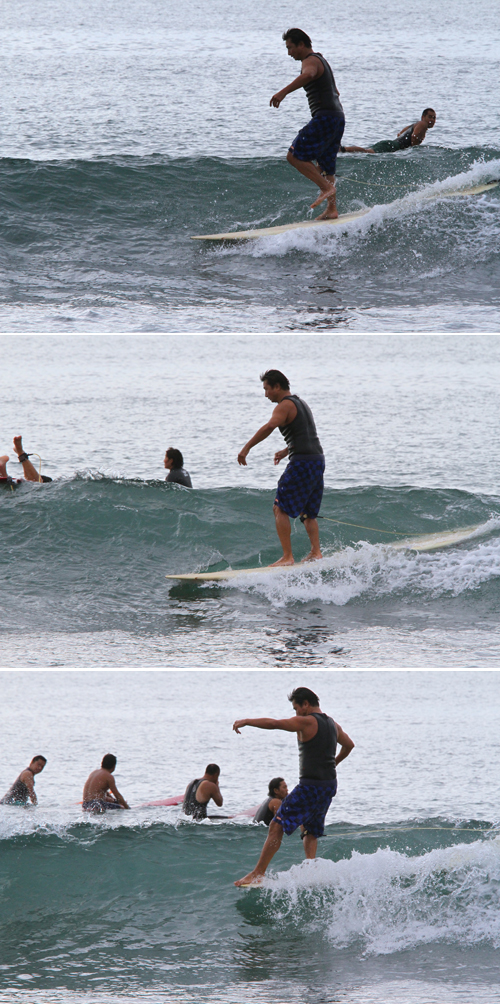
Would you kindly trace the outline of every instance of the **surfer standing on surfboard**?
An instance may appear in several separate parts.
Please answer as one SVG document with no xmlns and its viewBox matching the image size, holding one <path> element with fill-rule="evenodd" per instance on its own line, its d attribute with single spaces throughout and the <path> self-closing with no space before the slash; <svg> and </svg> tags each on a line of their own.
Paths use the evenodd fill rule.
<svg viewBox="0 0 500 1004">
<path fill-rule="evenodd" d="M 288 94 L 303 87 L 306 92 L 312 117 L 310 122 L 301 129 L 289 148 L 287 159 L 290 164 L 306 177 L 317 184 L 320 189 L 320 194 L 310 207 L 315 207 L 327 198 L 327 208 L 317 219 L 337 219 L 335 178 L 336 160 L 345 126 L 345 118 L 331 67 L 321 54 L 313 51 L 310 37 L 302 29 L 292 28 L 285 32 L 283 36 L 289 56 L 302 63 L 300 75 L 270 98 L 270 105 L 277 109 Z"/>
<path fill-rule="evenodd" d="M 295 717 L 279 720 L 265 718 L 236 720 L 232 728 L 238 735 L 243 727 L 250 726 L 262 729 L 295 732 L 298 740 L 300 772 L 299 784 L 284 799 L 269 827 L 269 833 L 256 866 L 250 873 L 235 882 L 235 886 L 259 885 L 271 860 L 280 847 L 284 833 L 290 836 L 299 826 L 303 827 L 302 839 L 306 858 L 315 859 L 318 839 L 323 835 L 326 814 L 337 789 L 336 766 L 349 755 L 354 747 L 354 742 L 331 717 L 321 711 L 317 695 L 306 687 L 298 687 L 288 697 L 295 711 Z M 342 747 L 336 756 L 337 742 Z"/>
<path fill-rule="evenodd" d="M 321 556 L 317 518 L 323 496 L 325 460 L 311 411 L 307 404 L 296 395 L 291 395 L 289 381 L 279 370 L 269 370 L 260 376 L 266 397 L 276 406 L 269 421 L 257 431 L 238 454 L 238 464 L 247 466 L 246 458 L 251 448 L 265 439 L 278 427 L 288 445 L 285 449 L 277 451 L 274 458 L 275 465 L 288 456 L 289 462 L 279 482 L 273 508 L 275 516 L 277 532 L 283 549 L 283 556 L 272 565 L 291 565 L 295 564 L 292 550 L 290 518 L 302 517 L 312 548 L 304 561 L 319 560 Z"/>
</svg>

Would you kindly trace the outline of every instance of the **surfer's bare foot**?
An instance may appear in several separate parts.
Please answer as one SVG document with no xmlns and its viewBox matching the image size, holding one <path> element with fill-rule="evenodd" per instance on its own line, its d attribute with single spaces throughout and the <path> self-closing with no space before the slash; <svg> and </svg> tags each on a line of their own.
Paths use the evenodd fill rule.
<svg viewBox="0 0 500 1004">
<path fill-rule="evenodd" d="M 311 204 L 311 208 L 315 208 L 317 206 L 326 199 L 330 199 L 336 196 L 336 189 L 333 185 L 328 187 L 328 189 L 320 191 L 320 194 L 315 201 Z"/>
<path fill-rule="evenodd" d="M 22 439 L 22 435 L 17 435 L 19 436 L 14 436 L 13 440 L 14 450 L 19 457 L 23 452 Z"/>
<path fill-rule="evenodd" d="M 315 551 L 311 550 L 307 556 L 303 559 L 302 559 L 301 563 L 310 562 L 322 559 L 323 555 L 322 555 L 321 551 Z"/>
<path fill-rule="evenodd" d="M 315 218 L 318 220 L 338 220 L 339 216 L 337 209 L 337 199 L 336 194 L 329 198 L 326 205 L 326 209 Z"/>
<path fill-rule="evenodd" d="M 327 209 L 321 214 L 316 217 L 316 219 L 320 220 L 333 219 L 337 219 L 339 215 L 337 209 Z"/>
<path fill-rule="evenodd" d="M 284 566 L 290 566 L 295 564 L 293 557 L 287 557 L 283 556 L 283 557 L 270 565 L 269 567 Z"/>
<path fill-rule="evenodd" d="M 261 884 L 264 877 L 264 873 L 260 872 L 254 870 L 244 877 L 234 882 L 234 885 L 238 887 L 251 886 L 258 886 Z"/>
<path fill-rule="evenodd" d="M 9 455 L 0 456 L 0 477 L 5 479 L 8 475 L 7 474 L 6 465 L 9 459 Z"/>
</svg>

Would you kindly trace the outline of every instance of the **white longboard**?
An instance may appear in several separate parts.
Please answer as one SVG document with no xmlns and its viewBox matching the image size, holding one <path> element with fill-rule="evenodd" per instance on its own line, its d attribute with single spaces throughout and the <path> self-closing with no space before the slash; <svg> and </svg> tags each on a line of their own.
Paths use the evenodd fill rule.
<svg viewBox="0 0 500 1004">
<path fill-rule="evenodd" d="M 265 228 L 215 234 L 191 236 L 192 240 L 243 240 L 275 235 L 298 229 L 338 226 L 344 225 L 371 212 L 371 208 L 365 208 L 354 212 L 340 215 L 337 219 L 320 220 L 316 219 Z M 493 188 L 500 184 L 500 180 L 490 182 L 454 191 L 444 191 L 422 195 L 425 200 L 435 200 L 444 198 L 463 197 L 480 194 Z"/>
<path fill-rule="evenodd" d="M 227 569 L 211 572 L 184 573 L 164 576 L 168 579 L 198 582 L 212 582 L 229 580 L 251 575 L 273 574 L 294 572 L 298 573 L 309 570 L 322 570 L 324 564 L 320 561 L 311 563 L 307 562 L 290 566 L 262 566 L 253 568 L 235 569 Z M 418 552 L 425 552 L 447 548 L 467 541 L 481 530 L 483 525 L 479 524 L 470 527 L 401 539 L 391 542 L 387 546 L 397 550 L 410 550 Z"/>
</svg>

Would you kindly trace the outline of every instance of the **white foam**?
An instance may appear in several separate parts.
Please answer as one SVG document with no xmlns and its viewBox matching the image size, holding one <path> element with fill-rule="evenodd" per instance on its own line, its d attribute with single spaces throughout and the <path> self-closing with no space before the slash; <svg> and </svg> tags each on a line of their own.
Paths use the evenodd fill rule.
<svg viewBox="0 0 500 1004">
<path fill-rule="evenodd" d="M 500 176 L 500 158 L 487 162 L 481 160 L 475 161 L 470 169 L 436 182 L 423 185 L 418 189 L 388 203 L 375 204 L 367 215 L 351 221 L 345 226 L 296 229 L 280 234 L 248 241 L 233 247 L 217 249 L 216 254 L 227 255 L 244 253 L 252 257 L 283 256 L 291 250 L 304 250 L 310 252 L 318 249 L 325 255 L 330 247 L 337 257 L 352 254 L 352 244 L 366 237 L 373 228 L 378 228 L 388 220 L 399 218 L 409 213 L 413 214 L 417 211 L 428 211 L 429 199 L 465 188 L 497 180 Z M 357 200 L 350 208 L 358 209 L 368 207 L 365 202 Z M 487 191 L 482 198 L 489 196 Z"/>
<path fill-rule="evenodd" d="M 381 955 L 443 940 L 464 945 L 490 944 L 500 948 L 500 838 L 496 838 L 431 851 L 415 858 L 389 849 L 380 849 L 368 856 L 354 851 L 350 859 L 336 862 L 323 859 L 305 862 L 266 880 L 263 890 L 276 921 L 291 922 L 300 927 L 319 932 L 339 948 L 361 941 L 366 952 Z"/>
<path fill-rule="evenodd" d="M 482 585 L 500 577 L 500 537 L 494 537 L 485 541 L 480 539 L 475 545 L 428 553 L 416 553 L 408 551 L 396 551 L 387 545 L 363 542 L 355 547 L 350 546 L 309 567 L 300 566 L 282 575 L 259 575 L 219 584 L 227 588 L 234 588 L 235 584 L 243 591 L 254 591 L 264 595 L 274 606 L 283 606 L 289 603 L 316 600 L 341 606 L 359 597 L 376 599 L 392 595 L 417 596 L 435 599 L 447 595 L 455 596 L 477 589 Z M 492 529 L 500 524 L 492 519 L 489 524 Z"/>
</svg>

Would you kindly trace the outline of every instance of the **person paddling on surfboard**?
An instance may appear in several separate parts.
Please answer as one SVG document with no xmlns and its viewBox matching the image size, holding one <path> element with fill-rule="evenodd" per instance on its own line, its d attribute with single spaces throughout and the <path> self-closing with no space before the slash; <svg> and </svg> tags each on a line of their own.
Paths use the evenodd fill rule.
<svg viewBox="0 0 500 1004">
<path fill-rule="evenodd" d="M 436 120 L 436 112 L 431 108 L 426 108 L 423 112 L 420 120 L 400 130 L 395 139 L 381 141 L 368 148 L 364 148 L 356 146 L 340 146 L 340 153 L 361 152 L 370 154 L 384 152 L 394 152 L 421 144 L 425 138 L 427 130 L 434 127 Z"/>
<path fill-rule="evenodd" d="M 306 687 L 298 687 L 288 697 L 295 711 L 295 717 L 279 720 L 267 718 L 243 719 L 234 722 L 233 729 L 237 734 L 245 726 L 296 733 L 299 747 L 300 783 L 284 799 L 269 827 L 269 833 L 256 866 L 253 870 L 233 884 L 241 887 L 260 884 L 271 860 L 280 847 L 284 833 L 290 836 L 299 826 L 303 827 L 302 836 L 306 858 L 313 859 L 316 855 L 318 839 L 323 836 L 326 813 L 337 790 L 336 766 L 349 755 L 355 744 L 337 722 L 321 711 L 317 695 Z M 342 747 L 336 756 L 337 742 Z"/>
<path fill-rule="evenodd" d="M 288 456 L 289 462 L 279 482 L 273 508 L 275 516 L 277 532 L 283 549 L 283 556 L 272 565 L 291 565 L 295 564 L 292 550 L 290 518 L 302 517 L 312 547 L 304 561 L 319 560 L 321 556 L 317 518 L 323 496 L 325 460 L 311 411 L 307 404 L 296 395 L 291 395 L 289 382 L 285 375 L 277 370 L 269 370 L 260 376 L 266 397 L 276 406 L 269 421 L 259 429 L 238 454 L 238 464 L 247 466 L 246 458 L 250 450 L 269 436 L 278 427 L 287 444 L 285 449 L 277 451 L 274 458 L 275 465 Z"/>
<path fill-rule="evenodd" d="M 13 441 L 14 449 L 23 468 L 24 480 L 39 483 L 52 481 L 51 477 L 38 473 L 29 458 L 30 455 L 25 452 L 23 448 L 21 434 L 14 437 Z M 13 478 L 7 474 L 6 464 L 9 460 L 9 455 L 2 455 L 0 458 L 0 487 L 4 486 L 10 488 L 15 488 L 23 479 Z"/>
<path fill-rule="evenodd" d="M 115 780 L 112 776 L 117 764 L 117 759 L 115 755 L 108 753 L 102 759 L 101 768 L 92 771 L 85 783 L 83 792 L 82 811 L 100 814 L 109 810 L 129 809 L 130 807 L 117 789 Z"/>
<path fill-rule="evenodd" d="M 34 782 L 35 775 L 39 774 L 44 768 L 47 762 L 46 758 L 42 755 L 36 755 L 32 759 L 28 767 L 20 773 L 5 796 L 0 800 L 0 804 L 9 805 L 26 805 L 29 798 L 33 805 L 37 805 L 37 798 L 34 787 L 35 781 Z"/>
<path fill-rule="evenodd" d="M 270 98 L 270 105 L 277 109 L 288 94 L 303 87 L 306 92 L 312 117 L 310 122 L 300 130 L 290 146 L 287 156 L 288 162 L 302 174 L 319 186 L 321 195 L 311 204 L 312 209 L 327 198 L 327 208 L 317 219 L 337 219 L 335 176 L 336 160 L 345 126 L 345 118 L 331 67 L 322 55 L 313 51 L 310 37 L 302 29 L 292 28 L 285 32 L 283 36 L 289 56 L 302 63 L 300 75 Z"/>
<path fill-rule="evenodd" d="M 220 767 L 216 764 L 209 764 L 202 779 L 196 779 L 189 783 L 186 789 L 182 808 L 185 814 L 192 816 L 193 820 L 200 821 L 207 818 L 207 805 L 212 799 L 219 808 L 223 805 L 223 797 L 220 791 L 219 785 Z M 210 817 L 214 818 L 227 818 L 225 817 Z"/>
<path fill-rule="evenodd" d="M 257 809 L 253 817 L 253 822 L 264 822 L 266 826 L 269 826 L 284 799 L 288 793 L 287 785 L 284 779 L 280 777 L 275 777 L 269 782 L 268 791 L 268 796 Z"/>
</svg>

